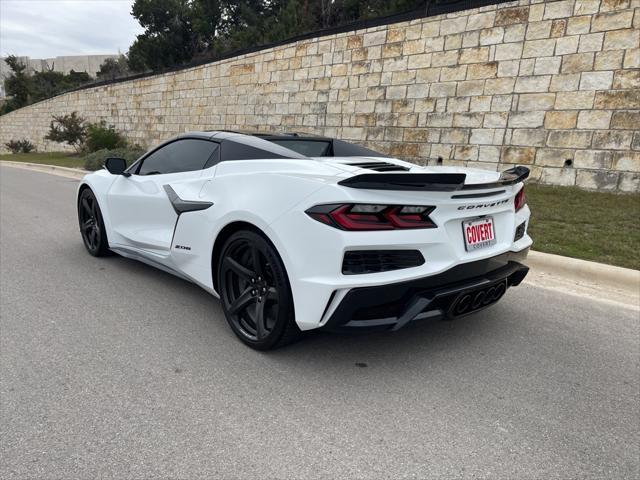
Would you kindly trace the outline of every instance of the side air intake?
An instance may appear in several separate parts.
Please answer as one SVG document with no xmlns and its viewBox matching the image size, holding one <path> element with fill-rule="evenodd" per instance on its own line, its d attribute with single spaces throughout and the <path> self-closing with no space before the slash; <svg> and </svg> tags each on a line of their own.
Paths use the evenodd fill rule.
<svg viewBox="0 0 640 480">
<path fill-rule="evenodd" d="M 411 170 L 407 167 L 386 162 L 356 162 L 352 163 L 347 163 L 347 165 L 357 167 L 364 169 L 368 169 L 381 172 L 398 171 L 407 171 Z"/>
</svg>

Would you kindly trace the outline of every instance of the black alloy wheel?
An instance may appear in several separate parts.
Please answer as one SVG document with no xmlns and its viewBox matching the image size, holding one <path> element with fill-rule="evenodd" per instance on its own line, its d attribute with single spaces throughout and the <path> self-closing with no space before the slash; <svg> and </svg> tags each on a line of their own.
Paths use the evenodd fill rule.
<svg viewBox="0 0 640 480">
<path fill-rule="evenodd" d="M 78 203 L 78 216 L 80 229 L 83 241 L 88 252 L 94 256 L 103 256 L 109 254 L 108 242 L 100 209 L 96 197 L 90 189 L 86 187 L 81 194 Z"/>
<path fill-rule="evenodd" d="M 265 350 L 285 345 L 296 339 L 300 332 L 294 320 L 293 302 L 290 287 L 284 266 L 274 247 L 263 236 L 251 231 L 241 231 L 232 235 L 223 246 L 218 272 L 218 284 L 224 312 L 228 322 L 236 335 L 246 344 L 256 349 Z"/>
</svg>

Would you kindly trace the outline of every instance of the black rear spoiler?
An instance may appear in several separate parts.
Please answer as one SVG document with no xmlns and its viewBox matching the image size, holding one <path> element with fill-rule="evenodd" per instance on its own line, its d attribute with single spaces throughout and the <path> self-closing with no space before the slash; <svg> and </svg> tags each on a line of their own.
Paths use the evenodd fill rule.
<svg viewBox="0 0 640 480">
<path fill-rule="evenodd" d="M 466 174 L 438 173 L 371 173 L 359 175 L 340 181 L 340 185 L 352 188 L 378 190 L 450 192 L 461 190 L 481 190 L 516 184 L 528 178 L 530 172 L 527 167 L 517 166 L 502 172 L 499 179 L 495 182 L 483 184 L 475 184 L 465 185 Z"/>
</svg>

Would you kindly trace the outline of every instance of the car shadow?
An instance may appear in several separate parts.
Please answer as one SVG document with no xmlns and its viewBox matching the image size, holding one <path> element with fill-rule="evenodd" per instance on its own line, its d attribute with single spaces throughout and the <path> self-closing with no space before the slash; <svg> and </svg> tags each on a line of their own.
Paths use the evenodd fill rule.
<svg viewBox="0 0 640 480">
<path fill-rule="evenodd" d="M 279 349 L 265 352 L 254 351 L 237 340 L 227 324 L 219 301 L 196 285 L 180 278 L 135 260 L 115 256 L 108 259 L 114 267 L 139 280 L 135 283 L 149 285 L 149 288 L 165 288 L 171 291 L 172 296 L 178 295 L 187 304 L 194 307 L 199 311 L 213 309 L 204 319 L 200 313 L 186 317 L 182 320 L 192 323 L 189 328 L 203 329 L 202 336 L 233 342 L 239 356 L 249 356 L 266 365 L 283 366 L 302 371 L 323 368 L 334 371 L 337 366 L 364 369 L 385 362 L 391 362 L 397 366 L 407 362 L 413 363 L 418 356 L 424 361 L 444 353 L 446 357 L 457 356 L 463 357 L 483 355 L 488 343 L 495 343 L 498 338 L 505 335 L 505 327 L 512 326 L 507 319 L 514 314 L 514 305 L 509 301 L 508 294 L 502 302 L 483 311 L 451 321 L 436 319 L 418 321 L 398 331 L 389 331 L 362 333 L 334 333 L 319 331 L 305 332 L 298 342 Z M 217 353 L 212 349 L 213 357 Z"/>
</svg>

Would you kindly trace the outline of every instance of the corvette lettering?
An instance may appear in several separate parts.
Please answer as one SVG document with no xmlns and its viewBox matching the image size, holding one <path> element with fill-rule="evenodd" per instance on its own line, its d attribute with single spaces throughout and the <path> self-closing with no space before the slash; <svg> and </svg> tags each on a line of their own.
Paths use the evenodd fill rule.
<svg viewBox="0 0 640 480">
<path fill-rule="evenodd" d="M 474 205 L 470 205 L 462 206 L 458 207 L 458 210 L 470 210 L 484 208 L 488 208 L 497 206 L 505 204 L 509 202 L 509 199 L 504 199 L 506 200 L 503 200 L 491 203 L 480 204 Z"/>
</svg>

